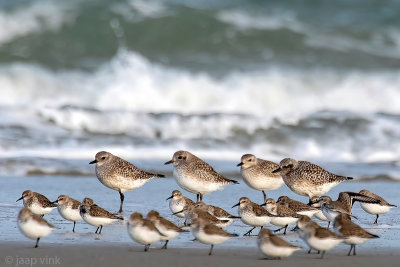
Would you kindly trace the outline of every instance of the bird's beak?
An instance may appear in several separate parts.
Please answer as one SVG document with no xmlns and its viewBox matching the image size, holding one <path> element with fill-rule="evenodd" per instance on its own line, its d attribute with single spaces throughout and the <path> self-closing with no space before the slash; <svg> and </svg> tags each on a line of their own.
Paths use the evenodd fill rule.
<svg viewBox="0 0 400 267">
<path fill-rule="evenodd" d="M 94 161 L 89 162 L 89 164 L 93 164 L 97 163 L 97 160 L 92 160 Z"/>
<path fill-rule="evenodd" d="M 58 205 L 58 200 L 56 200 L 50 203 L 53 204 L 57 203 Z"/>
<path fill-rule="evenodd" d="M 280 167 L 272 171 L 272 173 L 276 173 L 281 171 L 281 168 Z"/>
<path fill-rule="evenodd" d="M 260 206 L 266 206 L 266 203 L 262 203 L 264 204 L 260 204 Z"/>
<path fill-rule="evenodd" d="M 174 197 L 172 195 L 165 200 L 168 200 L 172 198 Z"/>
<path fill-rule="evenodd" d="M 23 199 L 23 197 L 20 197 L 20 198 L 15 201 L 17 202 Z"/>
<path fill-rule="evenodd" d="M 172 158 L 171 160 L 164 163 L 164 165 L 170 164 L 174 162 L 174 160 Z"/>
<path fill-rule="evenodd" d="M 240 205 L 240 202 L 238 203 L 231 207 L 233 208 Z"/>
<path fill-rule="evenodd" d="M 243 165 L 243 162 L 241 162 L 236 165 L 238 167 Z"/>
</svg>

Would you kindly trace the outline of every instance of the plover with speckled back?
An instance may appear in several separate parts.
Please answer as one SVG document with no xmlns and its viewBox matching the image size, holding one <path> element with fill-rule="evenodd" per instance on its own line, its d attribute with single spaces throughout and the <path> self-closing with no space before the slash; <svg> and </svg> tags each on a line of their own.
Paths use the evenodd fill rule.
<svg viewBox="0 0 400 267">
<path fill-rule="evenodd" d="M 122 212 L 122 210 L 124 199 L 124 192 L 132 190 L 138 188 L 142 186 L 151 179 L 165 177 L 161 174 L 154 174 L 140 169 L 135 166 L 129 162 L 110 153 L 105 151 L 101 151 L 95 155 L 95 159 L 88 164 L 96 164 L 96 173 L 97 177 L 102 184 L 110 188 L 119 192 L 120 196 L 120 205 L 119 212 Z"/>
<path fill-rule="evenodd" d="M 144 251 L 147 252 L 151 244 L 159 241 L 162 239 L 163 235 L 150 220 L 143 218 L 141 213 L 136 212 L 131 214 L 127 224 L 128 232 L 132 239 L 137 242 L 141 244 L 145 245 Z"/>
<path fill-rule="evenodd" d="M 301 216 L 289 208 L 287 203 L 283 204 L 276 203 L 274 199 L 270 198 L 268 198 L 265 203 L 266 209 L 270 214 L 276 215 L 276 217 L 272 217 L 270 223 L 277 226 L 281 226 L 282 227 L 273 232 L 277 232 L 283 229 L 284 229 L 284 234 L 285 236 L 288 225 L 293 224 L 297 222 Z"/>
<path fill-rule="evenodd" d="M 375 194 L 368 190 L 364 189 L 358 193 L 377 199 L 381 201 L 378 203 L 366 203 L 360 202 L 362 209 L 368 213 L 376 215 L 376 220 L 375 218 L 374 224 L 377 224 L 378 222 L 379 215 L 387 212 L 392 208 L 398 206 L 389 203 L 384 199 L 378 195 Z"/>
<path fill-rule="evenodd" d="M 43 218 L 40 215 L 34 214 L 27 208 L 23 208 L 19 213 L 18 218 L 18 224 L 19 228 L 23 234 L 27 237 L 36 241 L 35 249 L 38 247 L 40 238 L 48 236 L 52 231 L 55 227 L 49 223 Z"/>
<path fill-rule="evenodd" d="M 49 213 L 57 207 L 57 205 L 51 202 L 48 198 L 43 195 L 36 192 L 32 192 L 31 190 L 25 190 L 22 194 L 22 196 L 16 201 L 22 200 L 25 207 L 30 211 L 35 214 L 43 216 L 44 215 Z"/>
<path fill-rule="evenodd" d="M 182 193 L 178 190 L 174 190 L 171 195 L 171 196 L 167 198 L 167 200 L 171 199 L 169 203 L 170 210 L 177 216 L 183 218 L 185 217 L 185 214 L 183 212 L 179 212 L 181 211 L 188 205 L 194 205 L 194 202 L 190 199 L 182 195 Z"/>
<path fill-rule="evenodd" d="M 65 219 L 74 222 L 72 231 L 74 232 L 76 221 L 78 221 L 82 220 L 82 218 L 80 214 L 79 207 L 81 203 L 77 200 L 65 195 L 61 195 L 52 203 L 57 203 L 58 207 L 58 210 L 61 216 Z"/>
<path fill-rule="evenodd" d="M 174 154 L 172 159 L 164 164 L 173 164 L 174 169 L 173 171 L 176 181 L 180 187 L 192 193 L 196 194 L 197 198 L 197 201 L 202 200 L 204 194 L 208 194 L 217 190 L 221 190 L 225 188 L 225 186 L 232 184 L 238 184 L 237 181 L 228 179 L 217 173 L 210 165 L 188 151 L 176 151 Z"/>
<path fill-rule="evenodd" d="M 334 228 L 345 238 L 344 243 L 349 244 L 350 248 L 348 255 L 350 257 L 352 249 L 353 251 L 353 255 L 357 255 L 356 254 L 355 246 L 363 243 L 370 239 L 375 238 L 379 238 L 379 236 L 370 233 L 366 231 L 358 225 L 351 221 L 349 215 L 345 214 L 339 214 L 335 219 L 334 224 Z"/>
<path fill-rule="evenodd" d="M 280 162 L 279 167 L 272 173 L 280 173 L 286 185 L 294 192 L 298 194 L 304 196 L 308 196 L 310 200 L 314 196 L 319 196 L 327 193 L 330 189 L 344 181 L 354 179 L 351 177 L 341 176 L 333 174 L 325 170 L 317 165 L 307 161 L 297 161 L 293 159 L 289 158 L 285 158 Z"/>
<path fill-rule="evenodd" d="M 264 201 L 266 200 L 265 190 L 276 190 L 284 184 L 282 177 L 279 173 L 271 173 L 279 167 L 279 165 L 273 162 L 265 160 L 258 158 L 251 154 L 246 154 L 241 157 L 241 162 L 237 166 L 241 166 L 241 172 L 244 182 L 250 187 L 256 190 L 259 190 L 263 193 Z"/>
<path fill-rule="evenodd" d="M 260 205 L 256 204 L 246 197 L 241 197 L 238 203 L 231 207 L 233 208 L 238 206 L 238 212 L 242 222 L 249 225 L 254 227 L 243 235 L 250 235 L 253 230 L 257 227 L 261 227 L 261 229 L 270 222 L 273 215 L 271 214 L 265 209 Z"/>
<path fill-rule="evenodd" d="M 101 234 L 102 229 L 104 225 L 107 225 L 113 222 L 120 221 L 118 220 L 123 220 L 123 218 L 111 213 L 104 209 L 94 204 L 93 200 L 89 198 L 84 198 L 80 206 L 80 214 L 84 221 L 91 225 L 96 226 L 97 228 L 95 232 L 96 233 Z"/>
<path fill-rule="evenodd" d="M 279 259 L 283 257 L 287 257 L 291 255 L 296 251 L 301 249 L 301 247 L 295 246 L 291 244 L 279 237 L 273 234 L 269 229 L 263 227 L 258 234 L 257 243 L 260 251 L 266 256 L 273 259 Z"/>
<path fill-rule="evenodd" d="M 162 234 L 161 239 L 165 241 L 164 245 L 163 245 L 162 249 L 167 249 L 168 242 L 176 237 L 181 233 L 186 231 L 180 228 L 170 221 L 160 216 L 159 212 L 155 211 L 156 210 L 152 210 L 147 214 L 146 218 L 151 221 L 160 233 Z"/>
</svg>

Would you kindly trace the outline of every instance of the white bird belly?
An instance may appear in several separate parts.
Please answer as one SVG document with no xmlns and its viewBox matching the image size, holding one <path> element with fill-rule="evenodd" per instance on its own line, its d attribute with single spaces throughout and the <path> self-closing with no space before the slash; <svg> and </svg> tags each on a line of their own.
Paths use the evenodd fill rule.
<svg viewBox="0 0 400 267">
<path fill-rule="evenodd" d="M 73 209 L 70 207 L 62 208 L 59 206 L 58 205 L 58 210 L 61 216 L 65 219 L 71 221 L 78 221 L 82 220 L 82 218 L 80 214 L 79 209 Z"/>
<path fill-rule="evenodd" d="M 53 229 L 53 228 L 48 226 L 48 225 L 41 224 L 33 220 L 29 220 L 25 222 L 18 222 L 19 227 L 22 233 L 29 238 L 34 239 L 41 238 L 46 236 L 50 234 Z"/>
<path fill-rule="evenodd" d="M 196 178 L 192 177 L 188 175 L 180 174 L 176 172 L 174 167 L 174 176 L 177 183 L 180 187 L 190 192 L 195 194 L 200 193 L 204 195 L 218 190 L 222 190 L 227 184 L 228 183 L 220 183 L 209 181 L 202 181 Z"/>
<path fill-rule="evenodd" d="M 368 213 L 373 214 L 383 214 L 389 211 L 392 208 L 389 206 L 383 206 L 379 204 L 369 203 L 360 203 L 361 208 Z"/>
<path fill-rule="evenodd" d="M 272 217 L 270 223 L 277 226 L 284 226 L 295 223 L 299 220 L 299 218 L 291 217 Z"/>
<path fill-rule="evenodd" d="M 194 236 L 195 236 L 198 241 L 204 244 L 220 244 L 228 240 L 230 238 L 227 236 L 225 236 L 213 234 L 210 235 L 203 232 L 205 231 L 192 231 Z"/>
<path fill-rule="evenodd" d="M 331 249 L 341 243 L 344 240 L 333 238 L 325 238 L 321 239 L 314 236 L 312 236 L 307 239 L 307 244 L 308 242 L 309 246 L 316 250 L 326 251 Z"/>
<path fill-rule="evenodd" d="M 151 230 L 150 231 L 147 227 L 137 226 L 133 226 L 128 224 L 128 232 L 132 239 L 138 243 L 145 245 L 151 244 L 157 242 L 161 240 L 161 237 L 159 233 L 155 231 Z"/>
<path fill-rule="evenodd" d="M 39 215 L 44 215 L 49 213 L 54 209 L 57 207 L 45 207 L 45 208 L 38 204 L 34 203 L 29 207 L 26 207 L 33 213 Z"/>
<path fill-rule="evenodd" d="M 84 221 L 91 225 L 98 227 L 101 226 L 107 225 L 117 220 L 118 219 L 114 219 L 102 217 L 98 217 L 92 216 L 87 213 L 84 213 L 82 217 Z"/>
<path fill-rule="evenodd" d="M 286 257 L 290 256 L 293 252 L 299 249 L 300 248 L 292 247 L 284 247 L 276 246 L 272 244 L 269 242 L 259 242 L 259 248 L 262 253 L 267 256 L 274 257 Z"/>
<path fill-rule="evenodd" d="M 242 222 L 248 225 L 253 226 L 264 226 L 270 222 L 271 220 L 271 218 L 267 216 L 260 216 L 250 215 L 246 213 L 245 213 L 240 214 L 240 215 Z"/>
</svg>

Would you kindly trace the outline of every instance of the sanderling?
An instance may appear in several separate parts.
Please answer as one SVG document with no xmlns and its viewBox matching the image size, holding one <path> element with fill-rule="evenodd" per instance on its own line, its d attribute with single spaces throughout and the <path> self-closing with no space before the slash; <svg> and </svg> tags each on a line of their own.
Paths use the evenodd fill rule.
<svg viewBox="0 0 400 267">
<path fill-rule="evenodd" d="M 352 177 L 339 176 L 331 173 L 316 165 L 310 162 L 306 161 L 297 161 L 293 159 L 289 158 L 284 158 L 280 163 L 279 168 L 273 171 L 275 173 L 280 172 L 285 183 L 292 191 L 298 194 L 304 196 L 308 196 L 310 200 L 314 196 L 319 196 L 328 192 L 332 188 L 342 182 L 353 179 Z"/>
<path fill-rule="evenodd" d="M 238 235 L 227 232 L 221 228 L 213 224 L 210 224 L 200 218 L 198 218 L 193 220 L 190 226 L 193 236 L 200 242 L 204 244 L 210 244 L 211 246 L 210 250 L 208 255 L 212 255 L 212 252 L 214 245 L 222 243 L 226 241 L 232 237 L 236 237 Z"/>
<path fill-rule="evenodd" d="M 270 222 L 273 215 L 272 215 L 265 209 L 262 206 L 250 201 L 251 200 L 246 197 L 241 197 L 239 201 L 236 205 L 232 206 L 232 208 L 238 206 L 238 212 L 242 222 L 248 225 L 252 226 L 254 227 L 244 234 L 245 235 L 250 235 L 253 230 L 257 227 L 261 227 L 261 228 Z"/>
<path fill-rule="evenodd" d="M 155 174 L 139 169 L 129 162 L 110 153 L 105 151 L 101 151 L 95 155 L 95 159 L 88 164 L 92 164 L 96 163 L 96 175 L 100 182 L 104 185 L 110 188 L 119 192 L 120 196 L 120 207 L 119 212 L 122 212 L 122 208 L 124 199 L 124 192 L 132 190 L 138 188 L 142 186 L 152 178 L 159 178 L 165 176 L 161 174 Z"/>
<path fill-rule="evenodd" d="M 265 256 L 277 259 L 279 259 L 282 257 L 288 257 L 294 252 L 301 249 L 301 247 L 295 246 L 291 244 L 279 237 L 271 233 L 270 229 L 264 228 L 260 230 L 258 235 L 257 242 L 258 246 L 260 250 Z"/>
<path fill-rule="evenodd" d="M 162 234 L 161 239 L 165 241 L 165 243 L 162 248 L 163 249 L 167 249 L 167 245 L 169 241 L 178 236 L 181 232 L 186 232 L 180 228 L 170 221 L 162 217 L 157 211 L 153 210 L 152 210 L 146 215 L 147 219 L 151 221 L 161 234 Z"/>
<path fill-rule="evenodd" d="M 143 218 L 141 213 L 136 212 L 131 214 L 127 225 L 129 234 L 133 240 L 141 244 L 145 245 L 144 251 L 148 251 L 150 245 L 161 240 L 163 235 L 150 220 Z"/>
<path fill-rule="evenodd" d="M 339 214 L 336 218 L 334 222 L 334 228 L 345 238 L 344 243 L 349 244 L 350 248 L 348 255 L 349 257 L 353 249 L 353 255 L 357 255 L 356 254 L 355 246 L 363 243 L 372 238 L 379 238 L 379 236 L 370 233 L 366 231 L 358 225 L 351 221 L 349 215 L 345 214 Z"/>
<path fill-rule="evenodd" d="M 171 199 L 169 203 L 170 210 L 177 216 L 183 218 L 185 217 L 184 213 L 179 211 L 183 210 L 186 206 L 187 205 L 193 205 L 194 203 L 192 200 L 182 195 L 182 193 L 178 190 L 174 190 L 171 196 L 167 198 L 167 200 Z"/>
<path fill-rule="evenodd" d="M 241 157 L 241 162 L 236 166 L 241 166 L 241 172 L 244 182 L 250 187 L 254 189 L 262 191 L 265 202 L 266 198 L 265 190 L 275 190 L 282 186 L 284 182 L 280 174 L 278 173 L 272 173 L 272 171 L 278 169 L 279 165 L 273 162 L 257 158 L 251 154 L 246 154 Z"/>
<path fill-rule="evenodd" d="M 295 212 L 300 215 L 305 215 L 311 218 L 311 217 L 319 211 L 319 209 L 308 205 L 298 201 L 292 199 L 286 196 L 280 196 L 277 201 L 278 204 L 287 204 L 289 208 Z"/>
<path fill-rule="evenodd" d="M 101 234 L 101 233 L 103 226 L 119 220 L 123 220 L 123 218 L 111 213 L 107 211 L 95 204 L 94 203 L 92 199 L 88 198 L 84 198 L 80 206 L 80 214 L 84 221 L 91 225 L 96 226 L 97 228 L 95 232 L 96 233 Z"/>
<path fill-rule="evenodd" d="M 59 195 L 61 196 L 58 196 L 57 200 L 51 203 L 57 203 L 58 205 L 58 210 L 61 216 L 65 219 L 74 222 L 72 231 L 74 232 L 76 221 L 78 221 L 82 220 L 79 209 L 80 203 L 80 202 L 68 196 L 64 195 Z"/>
<path fill-rule="evenodd" d="M 368 190 L 364 189 L 359 192 L 361 194 L 380 200 L 380 202 L 378 203 L 364 203 L 360 202 L 362 209 L 368 213 L 376 215 L 376 219 L 373 224 L 377 224 L 378 220 L 380 214 L 383 214 L 387 212 L 392 208 L 398 206 L 390 204 L 384 199 L 378 195 L 377 195 L 373 193 Z"/>
<path fill-rule="evenodd" d="M 35 248 L 37 248 L 39 243 L 40 238 L 44 237 L 50 234 L 55 227 L 49 223 L 43 218 L 39 215 L 32 213 L 28 208 L 24 208 L 19 212 L 18 219 L 18 224 L 19 228 L 24 235 L 29 238 L 35 240 L 36 238 L 36 243 Z"/>
<path fill-rule="evenodd" d="M 276 215 L 276 217 L 272 217 L 270 223 L 277 226 L 281 226 L 282 227 L 274 231 L 274 232 L 281 231 L 279 230 L 284 229 L 284 234 L 285 236 L 288 225 L 292 224 L 297 222 L 301 216 L 291 209 L 289 208 L 287 203 L 283 204 L 276 203 L 274 199 L 270 198 L 268 198 L 265 203 L 266 209 L 270 214 Z"/>
<path fill-rule="evenodd" d="M 20 198 L 16 201 L 18 201 L 23 199 L 23 203 L 25 207 L 29 209 L 32 213 L 43 216 L 44 215 L 49 213 L 54 209 L 58 206 L 57 205 L 51 202 L 49 199 L 42 195 L 36 192 L 32 192 L 31 190 L 25 190 L 22 194 L 21 198 Z"/>
<path fill-rule="evenodd" d="M 174 169 L 173 171 L 176 181 L 180 187 L 188 191 L 197 195 L 197 201 L 202 201 L 203 194 L 208 194 L 217 190 L 222 190 L 226 186 L 230 184 L 237 184 L 237 181 L 228 179 L 217 173 L 209 164 L 187 151 L 176 151 L 174 154 L 172 159 L 164 164 L 173 164 Z"/>
</svg>

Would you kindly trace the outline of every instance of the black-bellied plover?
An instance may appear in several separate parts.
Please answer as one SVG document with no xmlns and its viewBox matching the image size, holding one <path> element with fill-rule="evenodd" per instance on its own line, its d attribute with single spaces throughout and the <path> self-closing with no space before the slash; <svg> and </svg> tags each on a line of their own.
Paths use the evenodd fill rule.
<svg viewBox="0 0 400 267">
<path fill-rule="evenodd" d="M 286 196 L 280 196 L 277 201 L 278 204 L 287 204 L 289 208 L 295 212 L 300 215 L 305 215 L 311 218 L 311 217 L 319 211 L 319 209 L 308 205 L 303 203 L 299 201 L 294 200 Z"/>
<path fill-rule="evenodd" d="M 336 201 L 332 201 L 332 199 L 328 196 L 320 196 L 321 209 L 323 213 L 329 220 L 329 221 L 333 222 L 337 216 L 341 213 L 347 214 L 347 215 L 351 216 L 351 209 L 354 202 L 356 201 L 368 203 L 379 203 L 380 201 L 374 198 L 366 196 L 365 195 L 353 192 L 340 192 Z"/>
<path fill-rule="evenodd" d="M 260 251 L 267 257 L 275 259 L 279 259 L 283 257 L 287 257 L 291 255 L 296 251 L 301 249 L 301 247 L 295 246 L 291 244 L 279 237 L 271 233 L 270 229 L 264 228 L 260 230 L 258 235 L 257 242 Z"/>
<path fill-rule="evenodd" d="M 253 228 L 248 231 L 243 235 L 250 235 L 253 230 L 257 227 L 261 227 L 261 229 L 270 222 L 273 215 L 271 214 L 265 209 L 260 205 L 256 204 L 246 197 L 241 197 L 239 201 L 236 205 L 232 206 L 232 208 L 238 206 L 238 212 L 242 222 L 253 227 Z"/>
<path fill-rule="evenodd" d="M 96 175 L 100 182 L 104 185 L 110 188 L 119 192 L 120 198 L 120 205 L 119 212 L 122 212 L 123 203 L 124 199 L 124 192 L 132 190 L 138 188 L 142 186 L 151 179 L 165 177 L 161 174 L 154 174 L 140 169 L 135 166 L 129 162 L 110 153 L 105 151 L 101 151 L 95 155 L 95 159 L 88 164 L 96 164 Z"/>
<path fill-rule="evenodd" d="M 65 219 L 74 222 L 72 231 L 74 232 L 76 221 L 78 221 L 82 220 L 80 213 L 79 207 L 81 203 L 77 200 L 65 195 L 61 195 L 52 203 L 57 203 L 58 207 L 58 210 L 61 216 Z"/>
<path fill-rule="evenodd" d="M 262 191 L 265 202 L 266 198 L 265 190 L 275 190 L 282 186 L 284 182 L 280 174 L 278 173 L 271 173 L 279 167 L 279 165 L 273 162 L 257 158 L 251 154 L 246 154 L 241 157 L 241 162 L 236 166 L 241 166 L 241 173 L 244 181 L 247 185 L 253 189 Z"/>
<path fill-rule="evenodd" d="M 155 211 L 156 210 L 152 210 L 147 214 L 146 218 L 151 221 L 161 234 L 162 234 L 161 239 L 165 241 L 165 243 L 162 248 L 163 249 L 167 249 L 167 246 L 168 242 L 176 237 L 181 233 L 185 231 L 180 228 L 170 221 L 160 216 L 159 212 Z"/>
<path fill-rule="evenodd" d="M 353 179 L 352 177 L 341 176 L 333 174 L 314 164 L 310 162 L 306 161 L 297 161 L 293 159 L 289 158 L 284 158 L 280 163 L 279 168 L 273 171 L 275 173 L 279 172 L 281 175 L 286 185 L 294 192 L 300 195 L 304 196 L 308 196 L 310 200 L 314 196 L 318 196 L 322 195 L 326 193 L 332 188 L 342 182 Z"/>
<path fill-rule="evenodd" d="M 27 237 L 36 241 L 35 249 L 38 247 L 40 238 L 48 236 L 55 227 L 49 223 L 43 218 L 40 215 L 34 214 L 27 208 L 23 208 L 19 213 L 18 218 L 18 224 L 19 228 L 23 234 Z"/>
<path fill-rule="evenodd" d="M 234 180 L 228 179 L 217 173 L 210 165 L 188 151 L 176 151 L 174 154 L 172 159 L 164 164 L 173 164 L 174 169 L 173 171 L 177 184 L 182 188 L 197 195 L 197 201 L 202 201 L 203 194 L 208 194 L 217 190 L 222 190 L 226 186 L 230 184 L 237 184 L 238 182 Z"/>
<path fill-rule="evenodd" d="M 54 209 L 58 206 L 57 205 L 53 203 L 47 198 L 43 195 L 36 192 L 32 192 L 31 190 L 25 190 L 22 194 L 22 195 L 17 201 L 24 199 L 23 200 L 24 207 L 25 207 L 31 211 L 32 213 L 43 216 L 44 215 L 49 213 Z"/>
<path fill-rule="evenodd" d="M 285 236 L 288 225 L 293 224 L 297 222 L 301 216 L 291 209 L 289 208 L 287 203 L 283 204 L 276 203 L 274 199 L 270 198 L 268 198 L 265 203 L 266 209 L 268 212 L 276 216 L 271 218 L 271 219 L 270 223 L 277 226 L 281 226 L 282 227 L 278 229 L 273 232 L 277 232 L 283 229 L 284 229 L 284 234 Z"/>
<path fill-rule="evenodd" d="M 228 220 L 230 225 L 235 219 L 241 218 L 240 217 L 229 214 L 228 212 L 221 208 L 216 206 L 210 205 L 207 204 L 201 201 L 194 204 L 196 209 L 197 208 L 198 208 L 205 211 L 214 216 L 218 219 L 221 220 Z"/>
<path fill-rule="evenodd" d="M 302 215 L 297 225 L 299 229 L 299 235 L 302 240 L 311 248 L 321 252 L 321 260 L 324 256 L 325 252 L 331 249 L 339 244 L 344 241 L 344 238 L 325 228 L 321 228 L 315 222 L 311 221 L 309 217 Z M 304 224 L 302 218 L 305 217 L 309 222 Z"/>
<path fill-rule="evenodd" d="M 377 224 L 378 222 L 379 215 L 387 212 L 392 208 L 398 206 L 389 203 L 384 199 L 378 195 L 375 194 L 368 190 L 364 189 L 358 193 L 377 199 L 381 201 L 378 203 L 364 203 L 360 202 L 362 209 L 368 213 L 375 215 L 376 215 L 376 220 L 375 218 L 374 224 Z"/>
<path fill-rule="evenodd" d="M 182 193 L 178 190 L 174 190 L 171 196 L 167 198 L 167 200 L 171 199 L 169 203 L 170 210 L 177 216 L 183 218 L 185 217 L 185 214 L 182 212 L 178 212 L 181 211 L 187 206 L 185 205 L 194 205 L 194 202 L 190 199 L 182 195 Z"/>
<path fill-rule="evenodd" d="M 200 218 L 195 218 L 192 222 L 190 226 L 193 236 L 200 242 L 204 244 L 210 244 L 211 246 L 210 250 L 208 255 L 212 255 L 214 245 L 223 243 L 232 237 L 236 237 L 238 234 L 229 233 L 214 224 L 210 224 Z"/>
<path fill-rule="evenodd" d="M 107 225 L 111 223 L 116 221 L 123 220 L 123 218 L 111 213 L 95 204 L 94 203 L 92 199 L 88 198 L 84 198 L 80 206 L 80 214 L 84 221 L 91 225 L 96 226 L 97 228 L 95 232 L 96 233 L 101 234 L 102 229 L 104 225 Z"/>
<path fill-rule="evenodd" d="M 348 254 L 349 257 L 353 249 L 353 255 L 357 255 L 356 254 L 355 246 L 363 243 L 370 239 L 375 238 L 379 238 L 379 236 L 370 233 L 366 231 L 358 225 L 351 221 L 349 215 L 345 214 L 341 214 L 336 217 L 334 224 L 334 228 L 345 238 L 344 243 L 351 245 Z"/>
<path fill-rule="evenodd" d="M 143 218 L 141 213 L 136 212 L 131 214 L 127 226 L 129 234 L 134 241 L 139 243 L 145 245 L 144 252 L 148 251 L 150 245 L 156 242 L 161 241 L 163 235 L 150 220 Z"/>
</svg>

